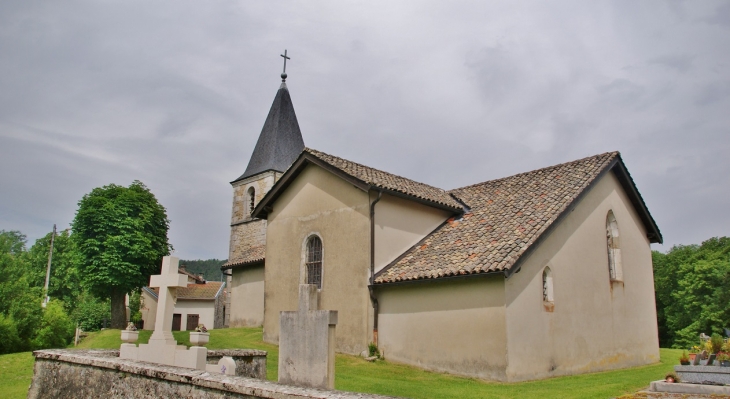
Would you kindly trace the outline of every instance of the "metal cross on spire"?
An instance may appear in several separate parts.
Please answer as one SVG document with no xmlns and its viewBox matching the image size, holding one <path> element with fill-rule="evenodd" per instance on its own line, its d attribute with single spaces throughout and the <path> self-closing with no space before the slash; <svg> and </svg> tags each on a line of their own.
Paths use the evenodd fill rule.
<svg viewBox="0 0 730 399">
<path fill-rule="evenodd" d="M 283 73 L 281 74 L 282 82 L 286 82 L 285 81 L 287 77 L 286 70 L 286 61 L 291 58 L 287 56 L 287 51 L 286 48 L 284 54 L 279 55 L 284 58 L 284 62 Z"/>
</svg>

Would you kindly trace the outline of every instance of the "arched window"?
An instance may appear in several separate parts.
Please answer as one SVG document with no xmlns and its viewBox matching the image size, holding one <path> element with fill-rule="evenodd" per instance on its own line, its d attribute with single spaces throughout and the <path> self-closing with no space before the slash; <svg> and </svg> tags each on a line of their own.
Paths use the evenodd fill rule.
<svg viewBox="0 0 730 399">
<path fill-rule="evenodd" d="M 254 187 L 250 187 L 247 192 L 247 196 L 248 204 L 247 202 L 248 210 L 248 214 L 250 215 L 252 214 L 255 207 L 255 191 Z"/>
<path fill-rule="evenodd" d="M 608 260 L 610 279 L 613 281 L 622 281 L 623 278 L 622 273 L 622 267 L 619 231 L 617 222 L 613 212 L 609 210 L 606 220 L 606 232 L 607 246 Z"/>
<path fill-rule="evenodd" d="M 554 302 L 553 289 L 553 279 L 552 274 L 550 268 L 546 266 L 543 271 L 542 277 L 543 297 L 543 302 L 550 302 L 550 303 Z"/>
<path fill-rule="evenodd" d="M 316 284 L 319 290 L 322 286 L 322 241 L 318 236 L 314 235 L 308 239 L 306 250 L 306 284 Z"/>
</svg>

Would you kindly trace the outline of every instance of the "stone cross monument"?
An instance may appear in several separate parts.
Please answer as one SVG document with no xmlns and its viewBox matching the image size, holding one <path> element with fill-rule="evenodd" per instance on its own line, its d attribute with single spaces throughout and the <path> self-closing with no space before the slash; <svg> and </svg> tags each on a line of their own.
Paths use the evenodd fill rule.
<svg viewBox="0 0 730 399">
<path fill-rule="evenodd" d="M 278 379 L 280 383 L 319 388 L 334 389 L 335 339 L 335 329 L 338 317 L 338 312 L 329 310 L 318 310 L 318 294 L 316 285 L 302 283 L 299 287 L 299 311 L 281 311 L 280 316 L 280 325 Z"/>
<path fill-rule="evenodd" d="M 206 370 L 207 347 L 192 347 L 188 349 L 183 345 L 178 345 L 172 334 L 172 318 L 176 297 L 176 291 L 178 287 L 187 287 L 187 276 L 178 273 L 179 258 L 167 256 L 163 258 L 161 275 L 151 275 L 150 286 L 159 288 L 158 303 L 156 317 L 155 329 L 148 344 L 140 344 L 139 347 L 131 343 L 122 344 L 120 348 L 120 358 L 144 361 L 155 363 Z"/>
<path fill-rule="evenodd" d="M 177 296 L 176 295 L 177 288 L 183 288 L 187 287 L 187 276 L 179 273 L 179 258 L 168 256 L 163 258 L 161 274 L 150 276 L 150 282 L 149 286 L 152 288 L 159 288 L 155 328 L 149 342 L 151 345 L 153 341 L 167 345 L 176 345 L 177 343 L 172 334 L 172 317 Z"/>
</svg>

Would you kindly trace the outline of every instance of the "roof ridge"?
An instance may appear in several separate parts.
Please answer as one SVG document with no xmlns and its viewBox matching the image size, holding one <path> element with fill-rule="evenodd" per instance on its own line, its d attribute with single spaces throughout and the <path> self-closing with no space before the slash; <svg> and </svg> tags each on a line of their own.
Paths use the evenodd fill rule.
<svg viewBox="0 0 730 399">
<path fill-rule="evenodd" d="M 478 186 L 484 185 L 488 183 L 492 183 L 514 178 L 520 176 L 537 172 L 549 170 L 560 167 L 573 164 L 584 162 L 588 160 L 597 158 L 608 155 L 616 156 L 620 156 L 620 151 L 609 151 L 575 160 L 561 163 L 532 170 L 518 173 L 508 176 L 472 184 L 465 186 L 452 189 L 447 191 L 447 193 L 452 194 L 457 191 L 469 189 Z"/>
<path fill-rule="evenodd" d="M 343 158 L 326 153 L 309 147 L 305 147 L 304 150 L 312 155 L 316 156 L 323 161 L 327 162 L 327 161 L 317 156 L 317 153 L 321 154 L 347 162 L 385 174 L 414 182 L 435 189 L 442 191 L 444 194 L 448 194 L 450 191 L 434 186 L 406 177 L 382 170 L 363 164 Z"/>
</svg>

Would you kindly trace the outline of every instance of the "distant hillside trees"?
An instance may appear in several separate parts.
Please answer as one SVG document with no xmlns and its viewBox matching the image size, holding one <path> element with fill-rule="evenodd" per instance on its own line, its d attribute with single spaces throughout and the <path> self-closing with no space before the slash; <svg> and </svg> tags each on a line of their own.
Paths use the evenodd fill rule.
<svg viewBox="0 0 730 399">
<path fill-rule="evenodd" d="M 167 236 L 169 224 L 165 209 L 142 182 L 135 181 L 128 187 L 118 186 L 113 184 L 94 189 L 79 201 L 79 206 L 72 224 L 73 238 L 80 258 L 78 267 L 82 282 L 97 298 L 111 298 L 111 328 L 124 328 L 126 320 L 125 299 L 126 294 L 149 283 L 149 276 L 159 271 L 162 257 L 170 254 L 172 247 L 169 243 Z"/>
<path fill-rule="evenodd" d="M 673 247 L 665 254 L 653 250 L 653 259 L 660 346 L 667 347 L 686 348 L 697 343 L 700 332 L 706 334 L 719 333 L 724 335 L 724 328 L 730 328 L 730 238 L 726 237 L 708 239 L 700 245 L 678 245 Z"/>
<path fill-rule="evenodd" d="M 185 267 L 188 272 L 196 274 L 202 274 L 207 281 L 223 281 L 223 276 L 220 267 L 228 260 L 211 259 L 206 260 L 180 260 L 180 265 Z"/>
</svg>

